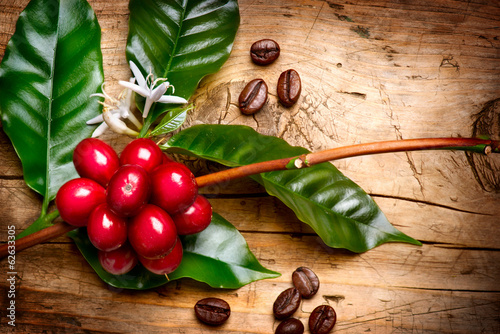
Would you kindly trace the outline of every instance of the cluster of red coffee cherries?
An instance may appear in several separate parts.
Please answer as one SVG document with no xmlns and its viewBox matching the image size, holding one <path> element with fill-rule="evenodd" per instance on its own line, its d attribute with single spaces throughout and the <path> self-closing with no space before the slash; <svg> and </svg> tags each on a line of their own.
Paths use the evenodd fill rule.
<svg viewBox="0 0 500 334">
<path fill-rule="evenodd" d="M 203 230 L 210 224 L 212 216 L 212 207 L 206 198 L 198 193 L 197 183 L 193 174 L 186 166 L 171 159 L 150 139 L 141 138 L 133 140 L 124 148 L 119 157 L 112 147 L 99 139 L 89 138 L 80 142 L 74 150 L 73 162 L 80 177 L 66 182 L 58 191 L 55 201 L 61 218 L 69 224 L 79 227 L 86 226 L 89 240 L 99 250 L 98 257 L 103 268 L 111 274 L 120 275 L 129 272 L 139 261 L 147 270 L 160 275 L 169 274 L 179 266 L 183 253 L 182 245 L 178 235 L 185 235 L 197 233 Z"/>
</svg>

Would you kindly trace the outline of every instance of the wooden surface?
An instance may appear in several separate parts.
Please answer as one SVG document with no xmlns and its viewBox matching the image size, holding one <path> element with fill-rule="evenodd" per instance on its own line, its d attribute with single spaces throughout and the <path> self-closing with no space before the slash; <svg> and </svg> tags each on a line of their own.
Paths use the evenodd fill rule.
<svg viewBox="0 0 500 334">
<path fill-rule="evenodd" d="M 280 278 L 255 282 L 237 290 L 217 290 L 186 278 L 150 291 L 126 291 L 110 288 L 99 279 L 66 236 L 25 251 L 16 256 L 16 329 L 7 325 L 7 261 L 0 262 L 1 332 L 36 333 L 209 333 L 272 333 L 278 324 L 272 317 L 272 305 L 278 293 L 291 286 L 291 273 L 299 266 L 309 266 L 321 279 L 321 288 L 315 298 L 304 302 L 296 315 L 305 325 L 309 314 L 318 304 L 329 304 L 337 310 L 338 320 L 333 332 L 353 333 L 500 333 L 500 172 L 500 157 L 469 156 L 461 152 L 443 151 L 393 154 L 347 159 L 333 163 L 370 194 L 397 228 L 424 243 L 421 247 L 404 244 L 386 244 L 360 255 L 326 247 L 291 211 L 250 180 L 240 180 L 228 186 L 205 189 L 215 210 L 238 227 L 262 265 L 282 273 Z M 197 105 L 187 124 L 206 123 L 244 124 L 315 151 L 349 144 L 405 138 L 486 135 L 500 138 L 500 4 L 497 0 L 459 1 L 430 0 L 396 1 L 319 1 L 297 0 L 265 1 L 244 0 L 240 2 L 241 23 L 231 56 L 220 72 L 204 79 L 192 100 Z M 15 225 L 18 233 L 38 217 L 41 199 L 23 184 L 21 165 L 5 134 L 0 131 L 0 241 L 7 241 L 7 225 Z M 89 0 L 101 24 L 105 75 L 111 94 L 121 91 L 115 82 L 130 75 L 124 54 L 128 27 L 127 1 Z M 228 322 L 220 328 L 208 328 L 195 319 L 193 307 L 197 300 L 213 295 L 229 301 L 233 312 Z M 268 82 L 270 99 L 264 109 L 254 116 L 242 116 L 235 105 L 245 83 L 258 76 Z M 275 83 L 281 72 L 292 67 L 300 73 L 303 85 L 302 95 L 297 105 L 288 110 L 277 103 Z M 14 30 L 14 24 L 28 0 L 0 0 L 0 56 Z M 251 64 L 249 46 L 257 39 L 273 38 L 282 46 L 279 60 L 266 68 Z M 107 133 L 103 138 L 120 151 L 129 139 Z M 200 161 L 187 162 L 197 174 L 208 168 Z"/>
</svg>

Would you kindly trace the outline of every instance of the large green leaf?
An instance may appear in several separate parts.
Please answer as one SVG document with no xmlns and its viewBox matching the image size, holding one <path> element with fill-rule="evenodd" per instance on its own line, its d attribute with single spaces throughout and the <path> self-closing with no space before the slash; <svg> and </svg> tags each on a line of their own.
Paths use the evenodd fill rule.
<svg viewBox="0 0 500 334">
<path fill-rule="evenodd" d="M 77 175 L 72 162 L 72 152 L 79 141 L 91 135 L 93 128 L 86 125 L 85 121 L 99 114 L 101 109 L 96 99 L 89 99 L 89 95 L 98 91 L 103 79 L 102 56 L 100 46 L 100 28 L 90 4 L 83 0 L 32 0 L 21 14 L 17 22 L 15 33 L 8 44 L 0 68 L 0 109 L 3 127 L 21 160 L 26 183 L 37 192 L 43 195 L 46 203 L 53 199 L 59 188 L 63 183 Z"/>
<path fill-rule="evenodd" d="M 133 60 L 145 76 L 151 71 L 155 78 L 166 78 L 175 88 L 175 95 L 189 99 L 195 90 L 200 80 L 208 74 L 217 72 L 227 59 L 231 51 L 240 20 L 238 4 L 236 0 L 130 0 L 129 5 L 130 12 L 129 31 L 126 53 L 128 60 Z M 172 106 L 157 103 L 148 119 L 155 120 L 160 114 Z"/>
<path fill-rule="evenodd" d="M 103 281 L 117 288 L 136 289 L 148 289 L 162 285 L 170 281 L 186 277 L 206 283 L 212 287 L 221 288 L 238 288 L 256 280 L 278 277 L 278 273 L 264 268 L 258 261 L 237 229 L 219 215 L 214 213 L 212 221 L 208 228 L 197 234 L 181 237 L 184 251 L 182 261 L 179 267 L 167 277 L 151 273 L 139 264 L 129 273 L 122 275 L 112 275 L 103 270 L 98 259 L 98 251 L 90 242 L 84 228 L 70 232 L 70 235 L 86 259 Z"/>
<path fill-rule="evenodd" d="M 277 197 L 293 210 L 299 219 L 312 227 L 329 247 L 344 248 L 356 252 L 364 252 L 385 242 L 405 242 L 416 244 L 421 244 L 392 226 L 376 204 L 359 186 L 345 176 L 330 163 L 324 163 L 298 170 L 276 171 L 252 176 L 264 186 L 270 194 Z M 193 155 L 221 163 L 228 166 L 239 166 L 264 161 L 296 156 L 309 152 L 304 148 L 291 146 L 283 140 L 275 137 L 260 135 L 250 127 L 226 125 L 197 125 L 184 130 L 173 136 L 163 148 L 175 152 Z"/>
</svg>

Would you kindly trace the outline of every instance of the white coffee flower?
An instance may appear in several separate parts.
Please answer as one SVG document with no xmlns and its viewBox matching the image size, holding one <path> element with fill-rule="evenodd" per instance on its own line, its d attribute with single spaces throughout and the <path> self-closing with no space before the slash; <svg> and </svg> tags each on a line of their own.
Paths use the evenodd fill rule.
<svg viewBox="0 0 500 334">
<path fill-rule="evenodd" d="M 104 106 L 103 113 L 87 121 L 86 124 L 91 125 L 101 123 L 93 132 L 92 137 L 97 137 L 103 134 L 107 128 L 111 128 L 114 132 L 131 135 L 136 135 L 139 133 L 127 127 L 125 123 L 120 119 L 129 119 L 138 129 L 142 129 L 142 125 L 133 114 L 130 109 L 134 102 L 133 90 L 126 89 L 121 92 L 117 99 L 113 98 L 105 92 L 104 86 L 104 82 L 101 87 L 102 93 L 91 94 L 90 97 L 101 97 L 105 99 L 104 101 L 98 101 Z M 131 83 L 135 82 L 135 78 L 130 78 Z"/>
<path fill-rule="evenodd" d="M 119 84 L 137 93 L 146 98 L 143 114 L 143 118 L 147 117 L 153 102 L 180 104 L 187 103 L 187 100 L 181 97 L 172 95 L 164 95 L 168 88 L 173 86 L 169 84 L 166 78 L 159 78 L 155 80 L 151 71 L 145 79 L 144 77 L 139 69 L 134 62 L 130 61 L 130 66 L 131 70 L 134 75 L 137 84 L 125 81 L 119 81 Z M 155 87 L 160 81 L 161 83 L 159 86 Z"/>
</svg>

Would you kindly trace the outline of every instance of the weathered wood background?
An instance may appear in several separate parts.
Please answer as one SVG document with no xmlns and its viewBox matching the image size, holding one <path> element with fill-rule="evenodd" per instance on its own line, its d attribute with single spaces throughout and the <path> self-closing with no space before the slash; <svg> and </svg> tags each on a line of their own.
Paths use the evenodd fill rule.
<svg viewBox="0 0 500 334">
<path fill-rule="evenodd" d="M 386 244 L 360 255 L 327 247 L 283 205 L 250 180 L 242 180 L 225 187 L 208 188 L 214 208 L 240 230 L 262 265 L 282 273 L 280 278 L 255 282 L 237 290 L 217 290 L 186 278 L 146 292 L 116 290 L 103 284 L 66 236 L 17 254 L 16 327 L 7 326 L 6 309 L 7 298 L 6 261 L 0 263 L 1 332 L 36 333 L 118 332 L 123 333 L 202 333 L 207 332 L 272 333 L 278 324 L 272 317 L 272 305 L 278 293 L 291 286 L 291 274 L 297 266 L 309 266 L 318 274 L 322 285 L 316 297 L 303 303 L 296 315 L 306 325 L 309 313 L 319 304 L 331 304 L 339 317 L 333 332 L 352 333 L 500 333 L 500 157 L 467 155 L 462 152 L 443 151 L 389 154 L 348 159 L 333 163 L 371 195 L 396 227 L 424 243 L 421 247 L 403 244 Z M 497 0 L 331 1 L 294 0 L 269 1 L 241 0 L 241 23 L 231 56 L 220 72 L 204 79 L 192 100 L 197 105 L 188 123 L 248 124 L 262 133 L 274 135 L 313 150 L 371 141 L 427 137 L 487 135 L 500 139 L 500 4 Z M 38 217 L 41 201 L 23 182 L 21 165 L 5 134 L 0 130 L 0 241 L 7 241 L 7 225 L 13 224 L 19 232 Z M 129 77 L 125 54 L 128 20 L 128 1 L 89 0 L 101 24 L 105 74 L 111 94 L 121 91 L 115 81 Z M 228 300 L 233 312 L 227 324 L 216 329 L 202 325 L 195 319 L 193 307 L 197 300 L 212 295 Z M 235 105 L 245 83 L 258 76 L 266 80 L 270 88 L 268 104 L 255 116 L 242 116 Z M 275 84 L 280 73 L 291 67 L 300 73 L 304 87 L 298 104 L 288 110 L 277 103 Z M 0 0 L 0 57 L 14 31 L 16 19 L 29 0 Z M 249 58 L 249 45 L 261 38 L 273 38 L 282 46 L 279 60 L 266 68 L 254 65 Z M 129 139 L 108 134 L 103 137 L 119 151 Z M 195 161 L 189 164 L 196 173 L 207 166 Z"/>
</svg>

